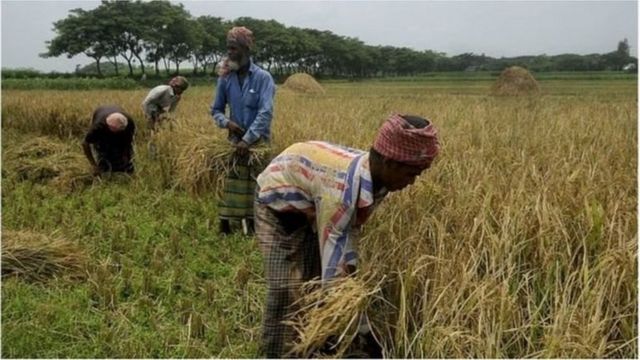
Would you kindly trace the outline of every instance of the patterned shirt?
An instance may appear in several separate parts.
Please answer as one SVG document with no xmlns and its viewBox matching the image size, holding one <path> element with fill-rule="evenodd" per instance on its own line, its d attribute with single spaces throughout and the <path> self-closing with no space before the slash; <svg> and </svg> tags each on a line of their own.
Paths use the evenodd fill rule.
<svg viewBox="0 0 640 360">
<path fill-rule="evenodd" d="M 176 95 L 170 85 L 160 85 L 153 88 L 148 94 L 142 104 L 143 110 L 148 119 L 166 112 L 173 112 L 180 99 L 180 96 Z"/>
<path fill-rule="evenodd" d="M 256 201 L 279 212 L 294 211 L 305 213 L 312 223 L 317 232 L 322 260 L 322 279 L 326 280 L 349 273 L 347 266 L 357 264 L 357 243 L 360 227 L 371 214 L 374 208 L 386 194 L 386 189 L 374 196 L 373 187 L 369 166 L 369 152 L 318 141 L 293 144 L 275 158 L 257 179 L 259 190 Z"/>
</svg>

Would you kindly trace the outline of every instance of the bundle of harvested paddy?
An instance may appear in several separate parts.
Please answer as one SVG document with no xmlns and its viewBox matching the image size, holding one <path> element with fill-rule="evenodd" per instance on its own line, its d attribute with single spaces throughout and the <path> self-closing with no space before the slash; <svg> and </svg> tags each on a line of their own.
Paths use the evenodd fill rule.
<svg viewBox="0 0 640 360">
<path fill-rule="evenodd" d="M 361 320 L 371 302 L 379 296 L 380 284 L 371 287 L 372 282 L 355 277 L 349 277 L 336 280 L 321 289 L 319 282 L 314 281 L 306 283 L 303 287 L 303 295 L 297 304 L 299 308 L 286 323 L 294 328 L 298 335 L 298 337 L 290 353 L 303 358 L 322 356 L 327 356 L 322 351 L 330 350 L 332 357 L 341 358 L 349 349 L 357 335 Z M 332 349 L 327 349 L 328 341 L 335 342 Z"/>
<path fill-rule="evenodd" d="M 36 182 L 47 182 L 51 180 L 51 184 L 61 190 L 73 190 L 93 183 L 93 178 L 87 162 L 83 155 L 78 151 L 73 151 L 70 146 L 46 137 L 36 137 L 25 142 L 6 152 L 6 158 L 7 174 L 15 176 L 19 181 L 28 180 Z"/>
<path fill-rule="evenodd" d="M 538 83 L 528 70 L 517 66 L 513 66 L 504 70 L 500 75 L 494 84 L 491 89 L 491 94 L 498 96 L 512 96 L 537 94 L 539 91 L 539 87 Z"/>
<path fill-rule="evenodd" d="M 322 86 L 310 75 L 305 73 L 297 73 L 288 77 L 286 81 L 284 82 L 283 87 L 292 91 L 297 92 L 309 94 L 323 94 L 324 90 Z"/>
<path fill-rule="evenodd" d="M 55 276 L 62 276 L 72 279 L 81 279 L 86 277 L 86 266 L 88 262 L 88 254 L 73 243 L 60 237 L 50 237 L 36 232 L 24 230 L 20 231 L 3 230 L 2 235 L 2 277 L 17 277 L 29 281 L 42 281 Z"/>
<path fill-rule="evenodd" d="M 172 130 L 161 130 L 154 140 L 156 142 L 161 159 L 169 169 L 166 175 L 172 177 L 171 182 L 191 193 L 198 194 L 212 190 L 220 192 L 226 176 L 230 171 L 234 171 L 236 161 L 234 155 L 235 149 L 229 141 L 221 137 L 225 132 L 219 131 L 215 133 L 210 128 L 206 129 L 189 126 L 184 123 L 176 123 Z M 271 150 L 266 146 L 257 146 L 250 148 L 248 161 L 249 165 L 256 165 L 265 164 Z"/>
</svg>

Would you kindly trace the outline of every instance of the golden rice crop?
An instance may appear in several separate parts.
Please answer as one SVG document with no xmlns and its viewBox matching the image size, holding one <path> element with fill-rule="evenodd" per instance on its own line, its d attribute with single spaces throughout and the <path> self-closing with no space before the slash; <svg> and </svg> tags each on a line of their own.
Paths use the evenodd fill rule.
<svg viewBox="0 0 640 360">
<path fill-rule="evenodd" d="M 167 175 L 174 184 L 194 194 L 201 194 L 207 191 L 221 191 L 226 174 L 234 170 L 238 160 L 233 156 L 235 149 L 229 141 L 221 136 L 227 131 L 215 131 L 212 125 L 199 127 L 195 126 L 193 121 L 186 120 L 184 121 L 176 121 L 172 126 L 164 127 L 152 141 L 157 145 L 159 154 L 167 171 Z M 269 149 L 265 146 L 255 146 L 250 149 L 248 160 L 249 164 L 262 164 L 269 155 Z"/>
<path fill-rule="evenodd" d="M 64 277 L 72 279 L 81 279 L 86 277 L 86 268 L 88 257 L 87 253 L 72 242 L 60 237 L 52 237 L 29 230 L 2 230 L 2 277 L 16 277 L 29 281 L 44 281 L 55 276 Z"/>
<path fill-rule="evenodd" d="M 136 91 L 137 95 L 131 96 L 129 91 L 103 90 L 100 96 L 85 96 L 86 91 L 60 91 L 31 90 L 27 91 L 15 91 L 16 96 L 3 97 L 2 116 L 3 129 L 14 129 L 24 133 L 31 133 L 35 135 L 56 136 L 63 138 L 81 138 L 89 129 L 93 112 L 98 106 L 113 104 L 119 105 L 132 116 L 137 126 L 138 137 L 147 135 L 146 126 L 141 106 L 146 92 L 142 90 Z"/>
<path fill-rule="evenodd" d="M 490 84 L 471 95 L 436 92 L 430 87 L 408 83 L 394 84 L 392 90 L 384 84 L 331 84 L 323 97 L 306 97 L 283 91 L 276 93 L 272 145 L 274 155 L 295 141 L 322 140 L 368 150 L 381 120 L 391 111 L 428 116 L 440 130 L 442 151 L 435 163 L 413 186 L 388 196 L 365 226 L 360 240 L 359 274 L 368 274 L 360 285 L 334 289 L 350 302 L 337 295 L 327 295 L 342 311 L 322 311 L 323 307 L 309 307 L 309 316 L 301 313 L 296 326 L 301 333 L 297 350 L 305 352 L 326 340 L 329 332 L 344 336 L 342 345 L 348 345 L 350 332 L 344 332 L 356 311 L 366 311 L 388 357 L 507 358 L 538 357 L 574 358 L 591 357 L 637 358 L 637 118 L 636 89 L 616 84 L 605 91 L 545 81 L 545 93 L 537 97 L 489 97 Z M 136 160 L 143 165 L 166 162 L 170 179 L 195 192 L 215 186 L 212 160 L 220 153 L 226 132 L 215 127 L 206 108 L 212 101 L 211 88 L 195 88 L 187 90 L 175 116 L 175 128 L 162 129 L 156 138 L 159 160 L 148 159 L 143 152 Z M 145 92 L 95 92 L 85 92 L 86 110 L 108 96 L 128 106 L 138 106 Z M 29 92 L 6 91 L 3 95 L 3 116 L 6 104 L 29 103 Z M 74 97 L 67 95 L 56 100 L 73 108 Z M 46 110 L 46 105 L 31 103 L 31 112 Z M 136 137 L 138 148 L 146 146 L 146 138 Z M 162 174 L 150 171 L 140 182 Z M 12 132 L 25 125 L 13 125 Z"/>
<path fill-rule="evenodd" d="M 301 290 L 301 296 L 296 305 L 299 309 L 291 314 L 291 319 L 286 322 L 296 330 L 298 337 L 290 353 L 303 358 L 323 356 L 322 351 L 331 350 L 331 355 L 339 358 L 343 356 L 358 333 L 361 317 L 366 315 L 366 311 L 370 303 L 379 292 L 379 287 L 357 277 L 335 280 L 322 288 L 320 281 L 311 281 L 304 284 Z M 329 340 L 335 338 L 334 349 L 323 349 Z"/>
</svg>

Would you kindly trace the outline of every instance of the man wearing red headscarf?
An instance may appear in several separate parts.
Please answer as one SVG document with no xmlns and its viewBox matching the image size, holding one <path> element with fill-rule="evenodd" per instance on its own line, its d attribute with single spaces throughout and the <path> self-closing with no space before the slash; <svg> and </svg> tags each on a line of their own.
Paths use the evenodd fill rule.
<svg viewBox="0 0 640 360">
<path fill-rule="evenodd" d="M 268 290 L 263 327 L 263 349 L 267 357 L 297 356 L 288 353 L 294 337 L 293 329 L 282 322 L 295 310 L 295 303 L 301 284 L 319 276 L 323 282 L 353 273 L 356 267 L 359 229 L 388 192 L 399 191 L 414 183 L 417 177 L 430 167 L 440 148 L 436 127 L 428 120 L 417 116 L 392 114 L 381 126 L 369 152 L 318 141 L 294 144 L 277 156 L 257 178 L 258 188 L 255 203 L 256 232 L 264 259 Z M 381 357 L 381 349 L 364 325 L 361 340 L 369 357 Z"/>
<path fill-rule="evenodd" d="M 226 176 L 222 197 L 219 202 L 218 210 L 220 233 L 229 234 L 232 230 L 232 222 L 245 224 L 248 232 L 253 232 L 253 201 L 255 190 L 255 179 L 264 164 L 249 162 L 249 151 L 259 146 L 267 146 L 270 140 L 273 111 L 273 100 L 275 93 L 275 84 L 270 73 L 253 63 L 251 53 L 254 46 L 253 32 L 245 27 L 232 27 L 227 34 L 227 56 L 219 66 L 219 75 L 214 102 L 211 109 L 211 114 L 216 124 L 221 128 L 228 130 L 230 145 L 234 147 L 235 151 L 230 160 L 235 166 Z"/>
</svg>

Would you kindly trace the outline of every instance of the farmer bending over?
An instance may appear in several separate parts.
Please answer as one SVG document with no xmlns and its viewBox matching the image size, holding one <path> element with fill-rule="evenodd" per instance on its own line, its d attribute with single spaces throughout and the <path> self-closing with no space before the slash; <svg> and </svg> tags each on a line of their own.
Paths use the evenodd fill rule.
<svg viewBox="0 0 640 360">
<path fill-rule="evenodd" d="M 169 112 L 173 112 L 181 98 L 181 95 L 189 86 L 187 79 L 181 76 L 176 76 L 169 81 L 168 85 L 160 85 L 155 87 L 149 92 L 142 105 L 145 116 L 147 118 L 149 127 L 151 130 L 155 130 L 160 121 L 161 116 Z"/>
<path fill-rule="evenodd" d="M 219 67 L 219 77 L 217 83 L 215 99 L 211 109 L 211 114 L 218 127 L 228 129 L 228 139 L 235 150 L 230 160 L 234 165 L 234 171 L 230 171 L 226 177 L 222 197 L 219 204 L 220 232 L 228 235 L 231 231 L 231 220 L 243 221 L 247 225 L 248 231 L 253 231 L 253 205 L 255 189 L 255 179 L 265 162 L 249 164 L 249 149 L 265 145 L 270 141 L 273 110 L 273 100 L 275 92 L 275 84 L 270 74 L 253 63 L 250 56 L 254 42 L 253 33 L 245 27 L 234 27 L 227 33 L 227 57 Z M 227 104 L 229 108 L 229 116 L 224 115 Z"/>
<path fill-rule="evenodd" d="M 294 144 L 277 156 L 257 178 L 258 188 L 255 201 L 256 233 L 264 258 L 266 279 L 268 288 L 263 327 L 263 350 L 266 357 L 281 357 L 296 354 L 287 354 L 294 336 L 293 329 L 282 323 L 286 316 L 296 310 L 292 305 L 297 299 L 295 295 L 303 282 L 319 276 L 325 282 L 333 278 L 347 275 L 356 271 L 358 230 L 387 193 L 400 190 L 414 183 L 417 176 L 430 167 L 439 150 L 436 128 L 428 120 L 415 116 L 393 114 L 381 126 L 369 152 L 317 141 Z M 365 349 L 371 357 L 381 357 L 381 350 L 370 333 L 364 335 Z"/>
<path fill-rule="evenodd" d="M 92 166 L 94 174 L 98 175 L 104 172 L 120 172 L 133 173 L 134 167 L 132 162 L 133 150 L 133 141 L 135 130 L 134 120 L 119 106 L 111 105 L 109 106 L 100 106 L 94 111 L 92 119 L 92 124 L 84 139 L 83 146 L 84 153 Z M 91 147 L 92 144 L 97 156 L 97 163 L 94 158 Z"/>
</svg>

